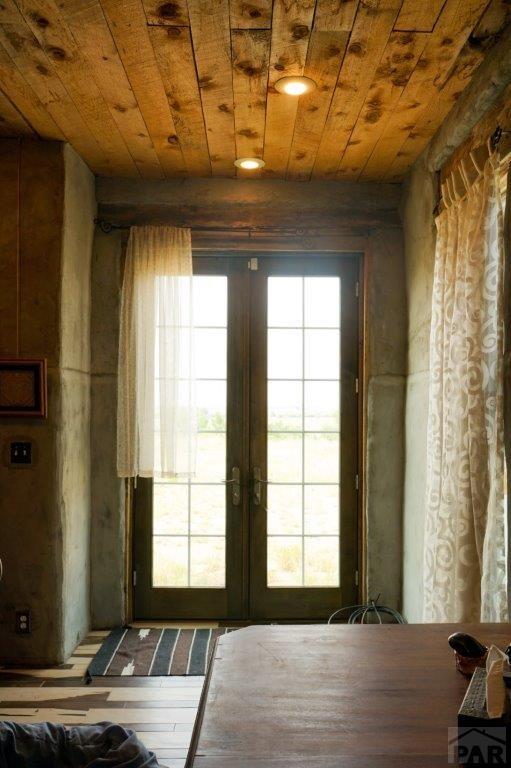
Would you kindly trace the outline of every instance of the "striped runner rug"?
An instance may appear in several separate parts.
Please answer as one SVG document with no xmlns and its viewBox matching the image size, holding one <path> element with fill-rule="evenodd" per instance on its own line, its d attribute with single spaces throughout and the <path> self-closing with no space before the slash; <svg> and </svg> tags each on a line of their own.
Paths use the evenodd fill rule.
<svg viewBox="0 0 511 768">
<path fill-rule="evenodd" d="M 222 627 L 210 629 L 186 629 L 168 628 L 164 629 L 146 628 L 119 628 L 112 631 L 102 644 L 87 670 L 87 678 L 102 676 L 167 676 L 204 675 L 217 638 L 235 628 Z"/>
</svg>

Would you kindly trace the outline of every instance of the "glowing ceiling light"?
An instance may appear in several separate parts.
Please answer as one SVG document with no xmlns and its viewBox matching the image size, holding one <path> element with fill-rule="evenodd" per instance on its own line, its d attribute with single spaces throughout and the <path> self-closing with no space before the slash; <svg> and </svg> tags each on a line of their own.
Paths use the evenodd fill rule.
<svg viewBox="0 0 511 768">
<path fill-rule="evenodd" d="M 238 167 L 247 170 L 253 170 L 262 168 L 265 164 L 263 160 L 259 158 L 246 157 L 236 159 L 234 164 Z"/>
<path fill-rule="evenodd" d="M 281 93 L 294 96 L 300 96 L 311 91 L 316 88 L 316 83 L 310 78 L 303 76 L 288 76 L 280 79 L 275 83 L 275 88 Z"/>
</svg>

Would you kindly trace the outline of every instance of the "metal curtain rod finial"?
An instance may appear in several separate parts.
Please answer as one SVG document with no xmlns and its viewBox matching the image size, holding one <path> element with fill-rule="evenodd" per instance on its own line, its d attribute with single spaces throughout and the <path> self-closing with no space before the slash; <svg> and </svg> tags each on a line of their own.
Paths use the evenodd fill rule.
<svg viewBox="0 0 511 768">
<path fill-rule="evenodd" d="M 99 228 L 103 233 L 108 234 L 114 230 L 118 230 L 129 229 L 129 225 L 117 225 L 102 219 L 95 219 L 95 222 Z"/>
<path fill-rule="evenodd" d="M 505 130 L 498 125 L 490 138 L 490 144 L 493 151 L 496 150 L 501 140 L 503 135 L 511 135 L 511 131 Z"/>
</svg>

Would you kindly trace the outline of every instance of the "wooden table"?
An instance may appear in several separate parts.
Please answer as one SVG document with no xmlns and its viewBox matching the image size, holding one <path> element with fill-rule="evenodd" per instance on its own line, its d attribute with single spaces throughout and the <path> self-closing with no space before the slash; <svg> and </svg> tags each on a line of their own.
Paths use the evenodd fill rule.
<svg viewBox="0 0 511 768">
<path fill-rule="evenodd" d="M 434 768 L 447 765 L 448 727 L 455 727 L 457 711 L 467 686 L 465 678 L 456 671 L 453 654 L 446 639 L 454 631 L 467 631 L 488 644 L 493 642 L 504 649 L 511 640 L 511 625 L 477 625 L 253 626 L 220 637 L 206 682 L 187 762 L 187 768 L 399 768 Z"/>
</svg>

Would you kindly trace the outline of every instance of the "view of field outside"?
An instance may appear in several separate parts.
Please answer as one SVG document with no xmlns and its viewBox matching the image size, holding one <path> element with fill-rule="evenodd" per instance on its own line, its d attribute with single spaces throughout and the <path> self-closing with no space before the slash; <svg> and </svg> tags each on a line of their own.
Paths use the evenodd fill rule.
<svg viewBox="0 0 511 768">
<path fill-rule="evenodd" d="M 225 587 L 226 488 L 223 482 L 226 477 L 226 392 L 227 370 L 227 276 L 193 276 L 192 281 L 193 343 L 196 401 L 198 424 L 196 471 L 193 481 L 177 481 L 155 482 L 153 489 L 153 587 Z M 188 361 L 183 360 L 183 373 L 187 371 Z"/>
<path fill-rule="evenodd" d="M 339 582 L 339 516 L 340 282 L 338 277 L 270 277 L 268 283 L 268 458 L 267 521 L 268 545 L 267 582 L 269 587 L 298 586 L 336 586 Z"/>
<path fill-rule="evenodd" d="M 340 291 L 339 278 L 309 277 L 270 277 L 268 283 L 268 470 L 267 507 L 268 535 L 268 586 L 336 586 L 339 582 L 339 419 Z M 219 276 L 198 276 L 193 278 L 194 347 L 198 420 L 197 467 L 193 482 L 155 482 L 153 504 L 153 585 L 157 587 L 225 587 L 225 486 L 222 482 L 226 476 L 227 278 Z"/>
</svg>

